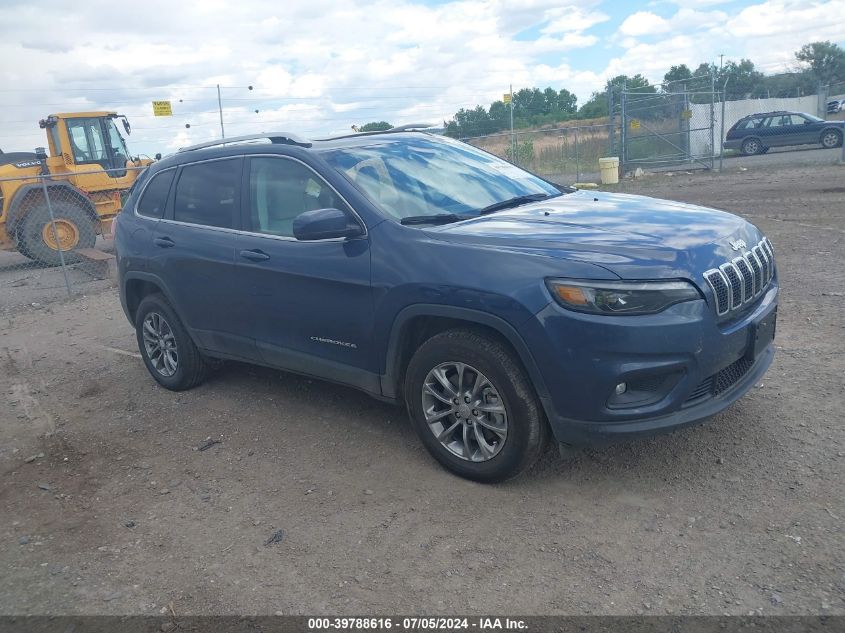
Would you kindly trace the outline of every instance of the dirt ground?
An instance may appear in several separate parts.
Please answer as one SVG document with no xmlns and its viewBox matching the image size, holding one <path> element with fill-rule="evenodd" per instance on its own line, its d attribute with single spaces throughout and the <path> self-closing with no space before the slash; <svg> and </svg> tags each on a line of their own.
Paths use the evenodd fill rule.
<svg viewBox="0 0 845 633">
<path fill-rule="evenodd" d="M 845 614 L 845 495 L 843 424 L 845 405 L 845 167 L 823 166 L 656 176 L 621 185 L 618 189 L 730 209 L 758 224 L 775 245 L 782 286 L 776 359 L 766 378 L 738 403 L 704 425 L 657 438 L 588 451 L 566 460 L 552 451 L 534 471 L 513 482 L 490 487 L 461 480 L 439 468 L 416 440 L 403 411 L 346 388 L 268 370 L 229 363 L 205 385 L 180 395 L 160 389 L 146 373 L 113 288 L 81 298 L 13 309 L 0 316 L 0 359 L 4 384 L 0 403 L 0 614 L 188 614 L 459 613 L 582 614 Z M 208 437 L 221 442 L 197 451 Z"/>
</svg>

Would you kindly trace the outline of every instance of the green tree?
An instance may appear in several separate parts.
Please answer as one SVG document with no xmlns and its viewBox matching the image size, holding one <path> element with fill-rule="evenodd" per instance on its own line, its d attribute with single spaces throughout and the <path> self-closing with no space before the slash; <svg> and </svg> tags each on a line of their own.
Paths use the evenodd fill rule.
<svg viewBox="0 0 845 633">
<path fill-rule="evenodd" d="M 358 132 L 385 131 L 391 129 L 393 126 L 389 123 L 385 121 L 379 121 L 377 122 L 370 122 L 358 127 Z"/>
<path fill-rule="evenodd" d="M 577 112 L 577 96 L 565 89 L 561 89 L 557 95 L 557 111 L 563 114 L 572 115 Z"/>
<path fill-rule="evenodd" d="M 845 50 L 836 44 L 829 41 L 820 41 L 804 45 L 795 55 L 797 60 L 808 65 L 815 78 L 821 83 L 828 84 L 845 80 Z"/>
<path fill-rule="evenodd" d="M 584 119 L 588 119 L 604 117 L 608 116 L 608 96 L 606 90 L 601 92 L 593 92 L 590 97 L 578 110 L 578 117 Z"/>
<path fill-rule="evenodd" d="M 663 82 L 668 85 L 664 86 L 664 90 L 671 92 L 676 92 L 679 90 L 675 87 L 682 85 L 682 82 L 690 80 L 693 75 L 689 68 L 684 64 L 670 66 L 670 70 L 664 75 Z"/>
<path fill-rule="evenodd" d="M 500 131 L 509 128 L 510 124 L 510 106 L 506 104 L 503 101 L 499 100 L 490 104 L 488 115 L 490 122 L 491 128 L 496 131 Z"/>
<path fill-rule="evenodd" d="M 747 59 L 741 59 L 739 63 L 727 61 L 717 74 L 716 83 L 720 86 L 724 85 L 725 79 L 729 80 L 725 97 L 729 100 L 739 100 L 748 98 L 752 96 L 760 96 L 759 91 L 764 77 L 762 73 L 756 70 L 752 61 Z"/>
</svg>

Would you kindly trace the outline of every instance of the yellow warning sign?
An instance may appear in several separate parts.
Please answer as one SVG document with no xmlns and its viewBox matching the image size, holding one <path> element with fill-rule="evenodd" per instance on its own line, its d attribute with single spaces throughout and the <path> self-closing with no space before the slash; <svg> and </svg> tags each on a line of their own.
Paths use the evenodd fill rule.
<svg viewBox="0 0 845 633">
<path fill-rule="evenodd" d="M 636 119 L 632 119 L 630 122 L 630 127 L 632 130 L 636 130 L 640 129 L 640 121 Z"/>
<path fill-rule="evenodd" d="M 509 104 L 511 101 L 511 95 L 510 93 L 507 93 L 503 94 L 503 101 L 505 104 Z"/>
<path fill-rule="evenodd" d="M 154 116 L 172 116 L 172 106 L 170 101 L 152 101 Z"/>
</svg>

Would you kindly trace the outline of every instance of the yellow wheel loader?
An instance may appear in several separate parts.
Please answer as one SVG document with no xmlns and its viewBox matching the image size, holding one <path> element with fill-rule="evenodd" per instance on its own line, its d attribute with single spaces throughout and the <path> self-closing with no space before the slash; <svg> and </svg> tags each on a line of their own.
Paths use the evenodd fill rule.
<svg viewBox="0 0 845 633">
<path fill-rule="evenodd" d="M 121 209 L 121 193 L 130 188 L 150 160 L 131 157 L 116 123 L 120 120 L 127 135 L 131 132 L 127 117 L 111 112 L 82 112 L 50 115 L 38 123 L 46 131 L 49 149 L 39 148 L 33 153 L 26 152 L 0 153 L 0 250 L 15 249 L 27 257 L 47 265 L 57 265 L 61 262 L 60 250 L 66 262 L 79 261 L 75 250 L 94 247 L 97 234 L 109 233 L 112 221 Z"/>
</svg>

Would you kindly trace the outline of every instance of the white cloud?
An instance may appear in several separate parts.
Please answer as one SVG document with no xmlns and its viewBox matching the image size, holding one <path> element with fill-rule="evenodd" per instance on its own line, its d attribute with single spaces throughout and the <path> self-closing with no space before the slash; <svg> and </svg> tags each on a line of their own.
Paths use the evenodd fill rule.
<svg viewBox="0 0 845 633">
<path fill-rule="evenodd" d="M 129 115 L 135 129 L 129 146 L 148 154 L 215 137 L 219 132 L 216 84 L 222 84 L 227 135 L 285 127 L 314 135 L 347 130 L 351 124 L 383 119 L 395 123 L 444 120 L 459 109 L 498 100 L 511 82 L 516 87 L 567 87 L 583 102 L 613 74 L 641 72 L 658 81 L 671 64 L 711 61 L 723 52 L 730 58 L 749 57 L 767 71 L 793 63 L 793 50 L 812 39 L 844 40 L 845 0 L 759 0 L 744 9 L 707 0 L 677 0 L 665 18 L 647 9 L 616 17 L 617 33 L 609 39 L 598 36 L 621 4 L 591 0 L 472 0 L 451 0 L 434 6 L 415 0 L 244 0 L 156 0 L 117 4 L 94 0 L 69 8 L 64 0 L 41 0 L 37 8 L 28 0 L 5 0 L 0 30 L 0 55 L 6 61 L 0 69 L 0 147 L 8 151 L 44 145 L 36 121 L 52 111 L 112 109 Z M 173 118 L 152 118 L 151 100 L 172 99 L 175 109 Z"/>
<path fill-rule="evenodd" d="M 669 30 L 670 26 L 669 21 L 654 13 L 645 11 L 639 11 L 628 16 L 619 28 L 620 33 L 629 36 L 633 36 L 654 35 L 664 33 Z"/>
</svg>

